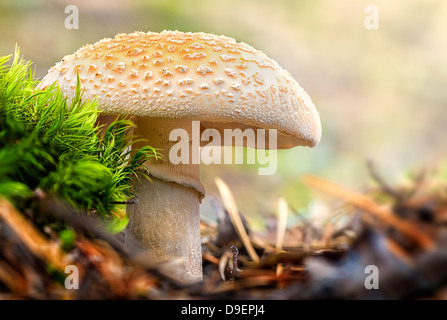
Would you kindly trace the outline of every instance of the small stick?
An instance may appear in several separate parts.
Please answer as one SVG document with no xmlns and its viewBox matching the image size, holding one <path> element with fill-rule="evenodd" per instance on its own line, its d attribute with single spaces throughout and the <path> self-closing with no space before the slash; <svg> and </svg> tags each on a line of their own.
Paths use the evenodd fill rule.
<svg viewBox="0 0 447 320">
<path fill-rule="evenodd" d="M 423 248 L 428 250 L 433 248 L 435 245 L 434 241 L 425 234 L 418 230 L 415 226 L 393 214 L 393 212 L 386 209 L 368 197 L 364 195 L 320 178 L 308 175 L 305 175 L 302 180 L 306 184 L 341 198 L 353 205 L 364 210 L 379 219 L 411 238 Z"/>
<path fill-rule="evenodd" d="M 367 167 L 369 172 L 371 176 L 379 185 L 383 191 L 384 192 L 395 198 L 396 200 L 400 201 L 402 200 L 402 196 L 400 193 L 390 186 L 388 184 L 378 173 L 374 164 L 371 160 L 367 160 Z"/>
<path fill-rule="evenodd" d="M 124 205 L 132 205 L 138 203 L 138 199 L 136 198 L 132 198 L 134 199 L 130 199 L 126 201 L 114 201 L 110 202 L 113 204 Z"/>
</svg>

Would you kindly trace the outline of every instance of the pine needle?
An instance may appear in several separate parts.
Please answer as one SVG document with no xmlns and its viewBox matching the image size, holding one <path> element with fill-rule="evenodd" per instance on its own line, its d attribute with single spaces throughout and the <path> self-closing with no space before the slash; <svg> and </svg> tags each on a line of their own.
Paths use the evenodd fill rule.
<svg viewBox="0 0 447 320">
<path fill-rule="evenodd" d="M 396 229 L 412 239 L 423 248 L 427 250 L 434 248 L 435 245 L 433 240 L 410 223 L 401 219 L 390 211 L 377 203 L 370 198 L 362 194 L 317 177 L 309 175 L 304 175 L 302 180 L 305 184 L 336 196 L 359 208 L 364 210 L 380 220 Z"/>
<path fill-rule="evenodd" d="M 246 232 L 240 216 L 238 210 L 237 206 L 231 192 L 229 188 L 220 178 L 216 178 L 216 184 L 218 188 L 222 198 L 225 207 L 228 213 L 236 231 L 239 237 L 248 253 L 250 257 L 255 263 L 259 263 L 260 259 L 253 247 L 251 243 L 250 239 Z"/>
<path fill-rule="evenodd" d="M 277 229 L 276 248 L 278 252 L 282 251 L 286 231 L 288 214 L 288 209 L 286 200 L 284 198 L 280 198 L 278 201 L 278 216 Z"/>
</svg>

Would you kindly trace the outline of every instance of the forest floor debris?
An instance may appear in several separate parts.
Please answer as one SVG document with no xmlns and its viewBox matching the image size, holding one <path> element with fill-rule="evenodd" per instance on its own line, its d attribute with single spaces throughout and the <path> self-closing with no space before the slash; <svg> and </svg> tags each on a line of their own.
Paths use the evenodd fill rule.
<svg viewBox="0 0 447 320">
<path fill-rule="evenodd" d="M 20 212 L 4 199 L 0 199 L 0 299 L 322 299 L 445 299 L 447 280 L 447 183 L 427 173 L 415 178 L 409 186 L 392 188 L 371 168 L 371 174 L 378 186 L 360 193 L 319 178 L 311 176 L 302 177 L 305 184 L 343 202 L 343 206 L 331 209 L 325 221 L 314 223 L 311 219 L 303 220 L 301 224 L 287 227 L 287 205 L 284 199 L 278 201 L 279 214 L 276 227 L 263 235 L 251 230 L 231 195 L 231 189 L 221 180 L 217 180 L 222 199 L 211 200 L 217 218 L 217 225 L 201 221 L 204 281 L 198 284 L 185 284 L 163 272 L 163 264 L 150 264 L 145 261 L 132 259 L 124 249 L 122 234 L 111 234 L 103 230 L 100 221 L 89 215 L 81 214 L 60 200 L 41 193 L 27 212 Z M 75 230 L 75 244 L 68 250 L 49 228 L 42 229 L 32 218 L 44 214 L 57 216 Z M 79 290 L 66 289 L 67 276 L 65 266 L 75 265 L 79 271 Z M 371 275 L 378 271 L 377 280 Z M 370 289 L 378 284 L 378 290 Z"/>
</svg>

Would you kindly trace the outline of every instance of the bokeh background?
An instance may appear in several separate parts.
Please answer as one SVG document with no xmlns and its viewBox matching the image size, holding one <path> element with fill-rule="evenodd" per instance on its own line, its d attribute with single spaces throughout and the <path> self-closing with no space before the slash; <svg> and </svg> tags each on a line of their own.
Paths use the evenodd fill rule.
<svg viewBox="0 0 447 320">
<path fill-rule="evenodd" d="M 275 213 L 277 197 L 285 197 L 292 208 L 304 214 L 317 196 L 300 182 L 300 176 L 308 172 L 359 190 L 371 182 L 366 166 L 366 160 L 371 159 L 388 181 L 399 182 L 411 171 L 439 165 L 447 155 L 447 54 L 447 2 L 439 0 L 337 0 L 125 0 L 0 0 L 0 55 L 12 54 L 17 43 L 22 56 L 34 62 L 37 77 L 43 77 L 52 65 L 81 46 L 122 32 L 175 30 L 207 32 L 226 35 L 247 43 L 263 51 L 290 72 L 310 95 L 320 113 L 323 129 L 321 144 L 314 148 L 297 148 L 278 152 L 278 169 L 276 175 L 259 177 L 256 165 L 226 165 L 202 166 L 202 180 L 210 197 L 217 194 L 214 179 L 218 175 L 232 188 L 239 207 L 254 228 L 264 228 L 268 217 Z M 63 11 L 67 5 L 76 5 L 79 10 L 79 30 L 66 30 L 64 24 L 67 14 Z M 364 12 L 368 5 L 375 5 L 379 11 L 379 29 L 368 30 L 364 24 L 370 13 Z M 210 218 L 209 205 L 205 198 L 201 213 Z"/>
</svg>

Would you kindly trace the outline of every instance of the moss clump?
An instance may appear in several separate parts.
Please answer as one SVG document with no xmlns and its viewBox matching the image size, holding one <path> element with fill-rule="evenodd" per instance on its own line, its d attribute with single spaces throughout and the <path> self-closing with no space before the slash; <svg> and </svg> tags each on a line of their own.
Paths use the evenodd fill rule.
<svg viewBox="0 0 447 320">
<path fill-rule="evenodd" d="M 0 57 L 0 195 L 9 199 L 21 210 L 34 195 L 34 191 L 38 189 L 62 199 L 77 209 L 91 213 L 95 213 L 112 221 L 120 215 L 120 204 L 135 196 L 134 182 L 142 177 L 148 177 L 143 163 L 157 156 L 156 148 L 147 147 L 129 152 L 132 139 L 129 133 L 133 123 L 123 118 L 118 119 L 107 128 L 102 138 L 100 132 L 101 128 L 97 123 L 98 112 L 96 101 L 83 101 L 81 93 L 79 78 L 75 96 L 72 100 L 66 100 L 59 88 L 53 85 L 43 90 L 37 89 L 38 82 L 31 69 L 31 63 L 20 58 L 17 51 L 10 66 L 11 56 Z"/>
</svg>

